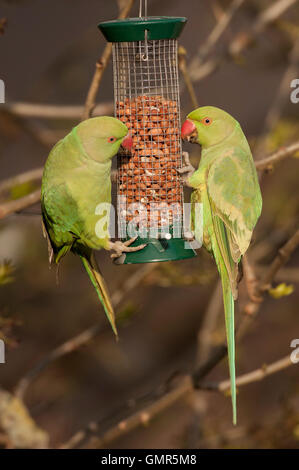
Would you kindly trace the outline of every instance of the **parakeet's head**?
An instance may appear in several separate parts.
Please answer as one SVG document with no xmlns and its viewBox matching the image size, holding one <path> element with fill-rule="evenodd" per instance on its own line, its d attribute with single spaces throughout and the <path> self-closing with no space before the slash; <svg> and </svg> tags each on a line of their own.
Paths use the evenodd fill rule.
<svg viewBox="0 0 299 470">
<path fill-rule="evenodd" d="M 94 160 L 103 162 L 109 160 L 116 155 L 121 145 L 127 149 L 131 149 L 133 142 L 126 125 L 119 120 L 113 117 L 101 116 L 102 117 L 97 117 L 86 120 L 79 124 L 76 129 L 78 137 L 79 137 L 82 145 L 89 156 Z"/>
<path fill-rule="evenodd" d="M 182 139 L 197 143 L 206 148 L 219 143 L 232 133 L 238 123 L 233 117 L 226 112 L 218 108 L 210 106 L 204 106 L 206 107 L 201 107 L 193 111 L 188 115 L 186 121 L 182 124 L 181 133 Z"/>
</svg>

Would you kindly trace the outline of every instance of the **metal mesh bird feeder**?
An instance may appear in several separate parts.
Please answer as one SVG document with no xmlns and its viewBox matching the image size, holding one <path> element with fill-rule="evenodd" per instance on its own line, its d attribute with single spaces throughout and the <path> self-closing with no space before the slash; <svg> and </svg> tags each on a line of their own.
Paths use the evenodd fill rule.
<svg viewBox="0 0 299 470">
<path fill-rule="evenodd" d="M 195 256 L 195 253 L 184 239 L 182 234 L 183 216 L 183 189 L 177 169 L 182 166 L 182 152 L 180 134 L 180 107 L 177 50 L 177 39 L 186 22 L 186 18 L 170 17 L 140 17 L 99 23 L 99 28 L 109 42 L 113 42 L 113 59 L 115 110 L 115 116 L 125 123 L 129 130 L 133 139 L 133 146 L 129 153 L 120 152 L 118 156 L 118 226 L 121 238 L 131 238 L 134 234 L 131 229 L 138 225 L 139 235 L 134 245 L 146 243 L 146 247 L 138 252 L 126 253 L 125 264 L 184 259 Z"/>
</svg>

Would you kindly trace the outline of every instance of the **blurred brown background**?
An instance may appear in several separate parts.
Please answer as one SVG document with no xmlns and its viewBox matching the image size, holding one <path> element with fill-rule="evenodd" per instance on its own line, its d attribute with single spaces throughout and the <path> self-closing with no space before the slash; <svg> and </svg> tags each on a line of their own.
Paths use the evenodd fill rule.
<svg viewBox="0 0 299 470">
<path fill-rule="evenodd" d="M 120 341 L 116 343 L 79 259 L 67 256 L 60 268 L 58 286 L 54 269 L 49 270 L 46 243 L 42 236 L 38 204 L 17 214 L 13 214 L 0 222 L 0 263 L 7 259 L 11 260 L 15 269 L 13 282 L 0 285 L 0 332 L 6 343 L 6 364 L 0 364 L 0 387 L 12 392 L 22 377 L 60 344 L 100 321 L 102 325 L 101 332 L 83 347 L 51 363 L 32 380 L 26 391 L 24 401 L 36 423 L 50 435 L 50 446 L 57 447 L 91 422 L 99 423 L 89 434 L 100 435 L 130 413 L 155 400 L 162 390 L 193 370 L 197 346 L 197 336 L 218 277 L 213 261 L 203 249 L 190 261 L 162 264 L 150 272 L 138 286 L 126 295 L 119 308 Z M 117 1 L 84 0 L 17 0 L 0 2 L 0 18 L 8 18 L 4 33 L 0 37 L 0 78 L 5 81 L 7 106 L 0 105 L 0 180 L 43 165 L 51 146 L 80 119 L 80 115 L 72 119 L 30 118 L 16 114 L 9 107 L 12 103 L 21 102 L 64 105 L 83 105 L 97 60 L 106 43 L 97 29 L 97 23 L 118 16 Z M 221 58 L 216 69 L 193 84 L 200 105 L 214 105 L 225 109 L 239 120 L 257 156 L 264 156 L 280 146 L 298 140 L 299 120 L 299 104 L 290 103 L 290 88 L 282 83 L 288 70 L 291 78 L 298 78 L 299 4 L 294 2 L 277 17 L 258 32 L 254 30 L 262 11 L 279 2 L 246 0 L 240 7 L 205 61 Z M 239 425 L 232 427 L 230 398 L 218 392 L 202 391 L 187 394 L 173 406 L 158 415 L 146 426 L 142 426 L 107 444 L 108 448 L 202 448 L 206 447 L 273 448 L 299 447 L 299 399 L 298 364 L 240 389 L 238 395 Z M 237 374 L 243 374 L 291 353 L 290 342 L 299 336 L 298 302 L 299 256 L 298 250 L 275 278 L 274 286 L 281 282 L 294 286 L 294 292 L 277 300 L 267 294 L 259 314 L 237 346 Z M 264 203 L 262 216 L 255 231 L 251 253 L 258 273 L 262 272 L 294 231 L 298 220 L 298 157 L 285 160 L 263 177 L 262 188 Z M 149 15 L 188 16 L 188 22 L 179 41 L 187 52 L 187 64 L 191 63 L 212 29 L 233 2 L 227 1 L 149 0 Z M 111 291 L 118 290 L 138 266 L 112 266 L 108 254 L 100 252 L 98 257 Z M 113 101 L 111 63 L 105 72 L 97 97 L 97 103 Z M 221 306 L 211 337 L 212 347 L 224 341 L 224 320 Z M 228 375 L 227 362 L 223 359 L 205 379 L 208 383 L 226 379 Z M 253 36 L 249 46 L 236 55 L 229 54 L 229 47 L 237 37 L 240 42 L 246 33 Z M 248 297 L 242 280 L 237 316 L 242 318 Z M 182 116 L 193 108 L 182 80 Z M 16 198 L 25 194 L 29 186 L 14 187 L 10 197 Z M 198 159 L 198 149 L 186 146 L 193 154 L 193 163 Z M 137 0 L 129 16 L 138 16 Z M 4 435 L 3 446 L 8 445 Z"/>
</svg>

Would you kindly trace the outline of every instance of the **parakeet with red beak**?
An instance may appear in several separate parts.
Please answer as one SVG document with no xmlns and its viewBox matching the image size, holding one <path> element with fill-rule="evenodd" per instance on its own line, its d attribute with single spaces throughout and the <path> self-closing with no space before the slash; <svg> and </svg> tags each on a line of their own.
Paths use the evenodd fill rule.
<svg viewBox="0 0 299 470">
<path fill-rule="evenodd" d="M 192 204 L 203 203 L 203 244 L 208 251 L 213 253 L 221 278 L 222 284 L 227 340 L 233 414 L 233 424 L 237 422 L 236 399 L 234 316 L 234 301 L 237 297 L 238 264 L 249 246 L 253 230 L 261 213 L 262 205 L 262 199 L 256 171 L 249 145 L 240 125 L 233 117 L 223 110 L 210 106 L 206 106 L 197 109 L 190 113 L 182 126 L 181 132 L 182 138 L 201 145 L 202 149 L 201 157 L 198 169 L 190 173 L 190 167 L 185 167 L 188 173 L 187 184 L 193 188 L 191 200 Z M 195 212 L 193 208 L 192 213 L 192 223 L 195 237 L 199 236 L 196 229 L 199 222 L 195 220 Z"/>
<path fill-rule="evenodd" d="M 41 203 L 44 233 L 48 240 L 49 260 L 57 264 L 70 251 L 79 255 L 102 304 L 113 330 L 117 334 L 114 311 L 107 288 L 96 261 L 93 251 L 101 249 L 115 250 L 118 257 L 124 252 L 140 250 L 146 245 L 135 247 L 128 246 L 133 240 L 123 243 L 119 241 L 111 243 L 108 232 L 111 197 L 111 169 L 112 157 L 116 155 L 121 145 L 127 149 L 132 147 L 132 139 L 128 134 L 128 129 L 122 122 L 115 118 L 103 116 L 89 119 L 79 124 L 65 137 L 57 143 L 51 151 L 45 165 L 42 181 Z"/>
</svg>

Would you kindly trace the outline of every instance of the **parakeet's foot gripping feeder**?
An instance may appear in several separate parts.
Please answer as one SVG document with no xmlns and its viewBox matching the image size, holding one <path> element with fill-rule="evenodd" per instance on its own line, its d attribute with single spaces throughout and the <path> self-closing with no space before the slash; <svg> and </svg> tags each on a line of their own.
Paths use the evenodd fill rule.
<svg viewBox="0 0 299 470">
<path fill-rule="evenodd" d="M 114 90 L 115 98 L 115 116 L 127 125 L 133 139 L 133 146 L 129 153 L 120 152 L 118 156 L 118 220 L 119 236 L 126 239 L 133 237 L 137 228 L 139 236 L 132 246 L 147 243 L 143 250 L 126 254 L 125 264 L 187 259 L 197 255 L 183 236 L 183 188 L 177 169 L 182 167 L 182 152 L 180 134 L 180 107 L 177 50 L 177 40 L 186 22 L 186 18 L 168 17 L 140 17 L 123 20 L 110 21 L 98 24 L 100 29 L 108 41 L 113 43 Z"/>
</svg>

